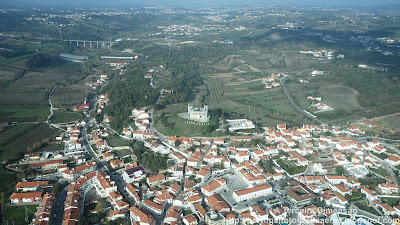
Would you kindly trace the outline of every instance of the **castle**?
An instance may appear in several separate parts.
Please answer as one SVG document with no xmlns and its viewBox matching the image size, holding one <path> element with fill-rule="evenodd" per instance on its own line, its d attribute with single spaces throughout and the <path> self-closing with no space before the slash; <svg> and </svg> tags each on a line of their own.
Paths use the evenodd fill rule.
<svg viewBox="0 0 400 225">
<path fill-rule="evenodd" d="M 188 117 L 191 121 L 192 120 L 199 122 L 208 122 L 210 118 L 209 119 L 208 112 L 208 105 L 204 105 L 204 107 L 202 108 L 195 108 L 194 105 L 188 104 Z"/>
</svg>

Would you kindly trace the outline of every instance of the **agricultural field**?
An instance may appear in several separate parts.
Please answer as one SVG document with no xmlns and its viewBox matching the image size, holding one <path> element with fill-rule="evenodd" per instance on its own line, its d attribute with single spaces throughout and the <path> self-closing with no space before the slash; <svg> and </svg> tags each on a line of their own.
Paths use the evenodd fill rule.
<svg viewBox="0 0 400 225">
<path fill-rule="evenodd" d="M 50 119 L 52 123 L 67 123 L 72 121 L 76 121 L 82 118 L 82 115 L 77 112 L 64 112 L 56 111 Z"/>
<path fill-rule="evenodd" d="M 0 132 L 0 146 L 6 145 L 7 144 L 14 140 L 19 136 L 21 136 L 26 133 L 37 125 L 33 123 L 22 123 L 20 124 L 14 125 L 1 131 Z"/>
<path fill-rule="evenodd" d="M 206 81 L 206 82 L 208 93 L 209 93 L 205 100 L 206 105 L 207 104 L 216 103 L 223 100 L 223 94 L 224 96 L 223 87 L 221 81 L 220 81 L 216 79 L 210 79 Z"/>
<path fill-rule="evenodd" d="M 224 86 L 224 92 L 228 94 L 235 93 L 245 93 L 252 94 L 253 92 L 264 91 L 265 91 L 265 87 L 261 82 L 262 79 L 256 79 L 249 82 L 232 82 L 229 84 Z"/>
<path fill-rule="evenodd" d="M 44 139 L 50 139 L 55 137 L 59 132 L 58 130 L 49 128 L 47 124 L 38 124 L 34 129 L 30 129 L 26 132 L 25 130 L 21 135 L 18 135 L 18 138 L 14 139 L 6 145 L 5 144 L 4 149 L 0 154 L 0 160 L 14 160 L 20 158 L 21 154 L 25 154 L 27 151 L 27 147 L 31 146 L 35 143 L 43 140 Z"/>
<path fill-rule="evenodd" d="M 0 86 L 4 86 L 6 85 L 21 74 L 24 70 L 21 68 L 15 67 L 0 63 Z"/>
<path fill-rule="evenodd" d="M 0 121 L 4 121 L 13 122 L 15 121 L 20 122 L 38 122 L 42 121 L 50 114 L 49 109 L 50 107 L 46 105 L 31 106 L 27 107 L 29 105 L 21 106 L 11 106 L 3 105 L 0 109 Z"/>
<path fill-rule="evenodd" d="M 256 93 L 252 93 L 251 95 L 245 92 L 241 93 L 227 95 L 227 98 L 232 101 L 235 101 L 239 103 L 248 105 L 254 107 L 273 110 L 287 115 L 298 115 L 299 113 L 290 103 L 287 97 L 284 93 L 282 88 L 276 88 L 268 90 L 262 91 Z"/>
</svg>

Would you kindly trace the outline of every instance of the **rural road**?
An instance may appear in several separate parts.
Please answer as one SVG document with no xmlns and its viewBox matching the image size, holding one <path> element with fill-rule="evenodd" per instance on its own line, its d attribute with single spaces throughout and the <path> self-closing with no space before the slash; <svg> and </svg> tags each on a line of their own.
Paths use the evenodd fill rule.
<svg viewBox="0 0 400 225">
<path fill-rule="evenodd" d="M 287 89 L 285 84 L 284 81 L 288 76 L 289 75 L 284 75 L 280 80 L 280 82 L 284 90 L 284 92 L 292 105 L 292 106 L 305 115 L 318 123 L 322 125 L 328 125 L 317 118 L 312 115 L 308 112 L 299 107 L 293 100 L 288 90 Z"/>
</svg>

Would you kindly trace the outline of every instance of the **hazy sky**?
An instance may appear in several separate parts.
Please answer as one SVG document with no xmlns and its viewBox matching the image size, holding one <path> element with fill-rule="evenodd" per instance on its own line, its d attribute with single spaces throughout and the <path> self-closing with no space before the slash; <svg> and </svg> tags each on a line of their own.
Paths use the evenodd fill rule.
<svg viewBox="0 0 400 225">
<path fill-rule="evenodd" d="M 118 8 L 123 7 L 154 6 L 188 7 L 204 7 L 227 6 L 259 5 L 282 5 L 314 7 L 366 7 L 378 5 L 393 4 L 400 4 L 400 0 L 319 0 L 11 0 L 0 0 L 0 8 L 5 7 L 25 6 L 26 7 L 89 7 L 95 8 L 106 7 L 114 7 Z"/>
</svg>

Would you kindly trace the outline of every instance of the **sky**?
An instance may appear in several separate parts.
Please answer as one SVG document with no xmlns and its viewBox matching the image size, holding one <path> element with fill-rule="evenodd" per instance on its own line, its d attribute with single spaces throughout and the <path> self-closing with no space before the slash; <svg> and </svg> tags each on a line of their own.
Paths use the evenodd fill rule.
<svg viewBox="0 0 400 225">
<path fill-rule="evenodd" d="M 179 7 L 186 8 L 210 7 L 237 6 L 260 5 L 285 5 L 301 7 L 369 7 L 378 5 L 395 4 L 400 4 L 400 0 L 319 0 L 12 0 L 14 1 L 6 0 L 0 0 L 0 8 L 7 7 L 76 7 L 93 8 L 112 7 L 119 8 L 130 7 L 153 6 Z"/>
</svg>

